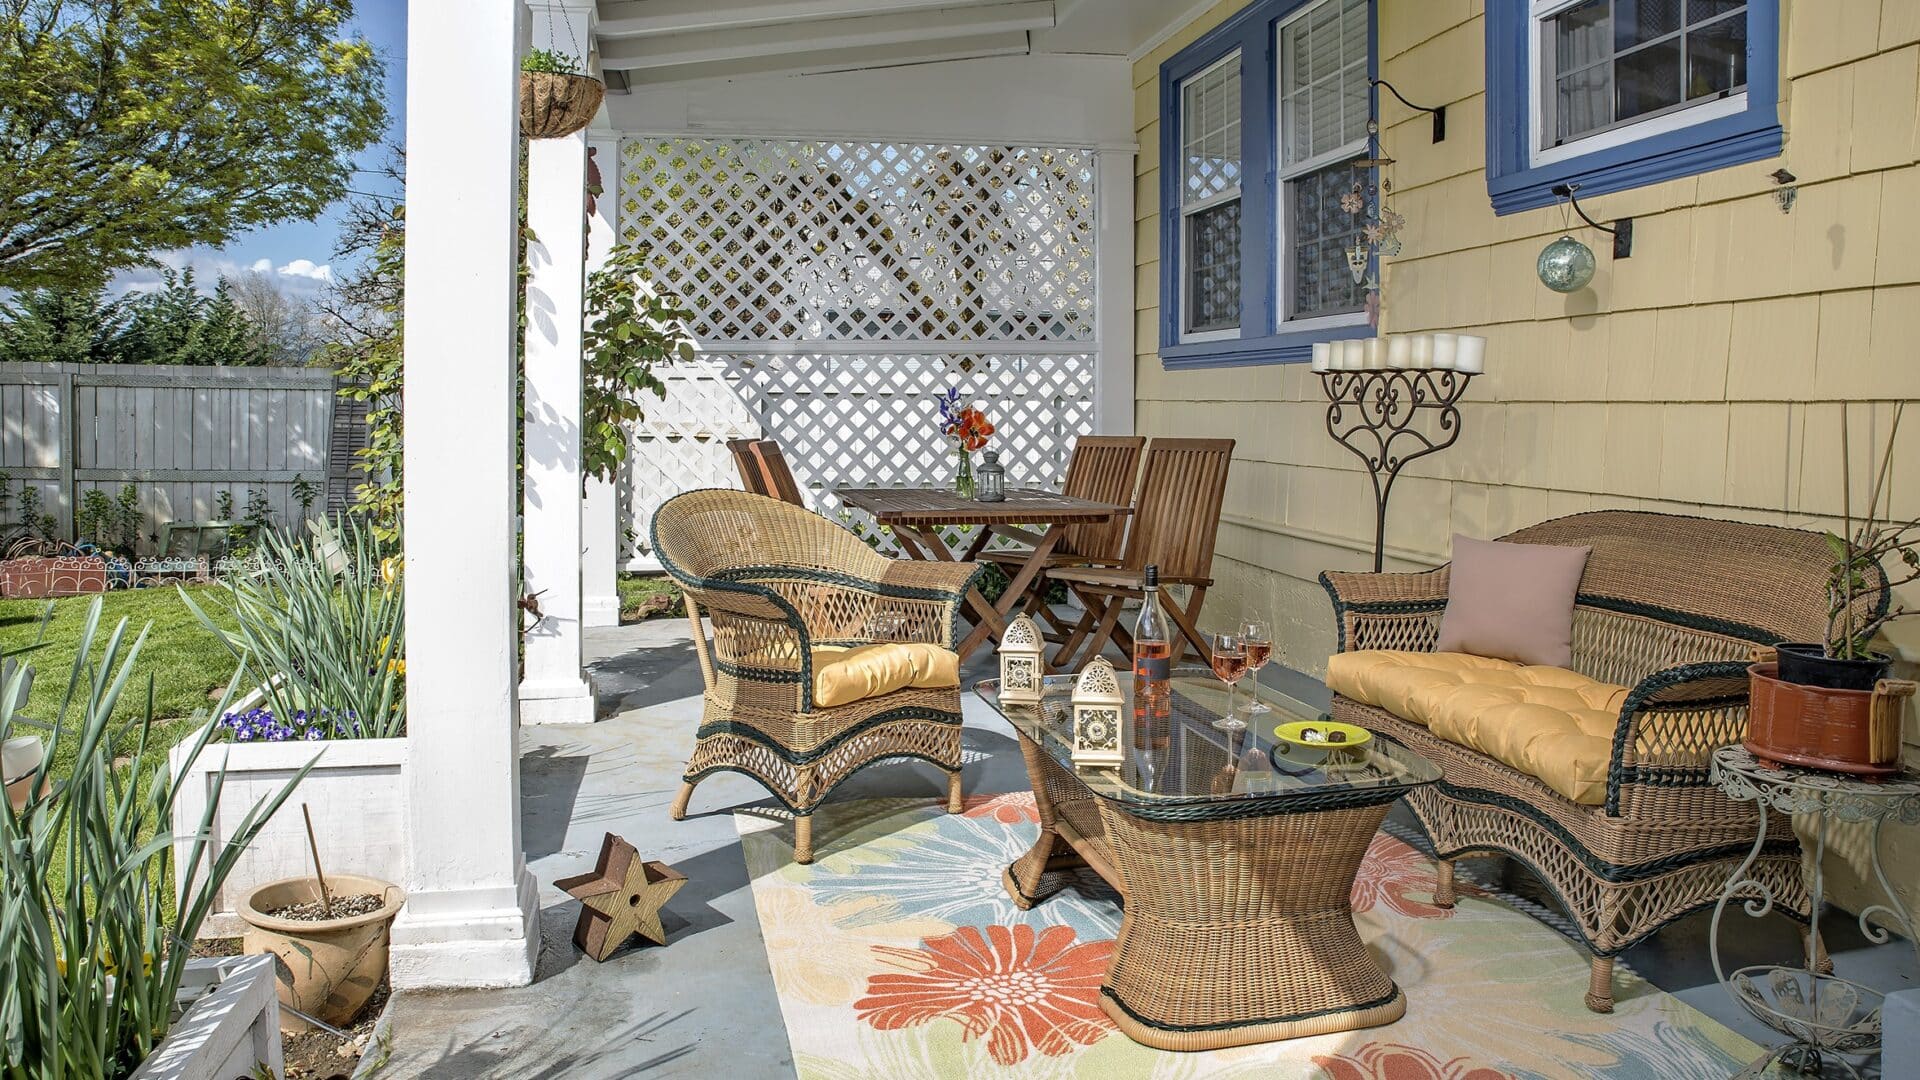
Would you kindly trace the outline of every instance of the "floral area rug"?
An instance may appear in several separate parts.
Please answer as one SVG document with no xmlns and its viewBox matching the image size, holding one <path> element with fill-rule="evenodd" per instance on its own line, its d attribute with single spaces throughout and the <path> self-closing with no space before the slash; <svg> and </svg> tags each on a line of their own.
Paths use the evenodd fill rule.
<svg viewBox="0 0 1920 1080">
<path fill-rule="evenodd" d="M 1088 870 L 1026 913 L 1013 906 L 1001 886 L 1001 872 L 1033 844 L 1039 828 L 1031 794 L 970 798 L 963 816 L 915 801 L 830 802 L 815 819 L 818 859 L 811 867 L 791 862 L 791 826 L 748 811 L 736 814 L 766 946 L 798 1074 L 821 1080 L 922 1080 L 987 1077 L 1090 1078 L 1325 1078 L 1329 1080 L 1498 1080 L 1728 1076 L 1753 1059 L 1759 1048 L 1705 1015 L 1624 971 L 1616 975 L 1617 1012 L 1601 1017 L 1583 1008 L 1587 960 L 1566 938 L 1493 897 L 1464 891 L 1454 910 L 1433 907 L 1434 865 L 1411 846 L 1384 833 L 1377 835 L 1353 891 L 1360 933 L 1409 998 L 1405 1019 L 1372 1029 L 1199 1053 L 1167 1053 L 1139 1046 L 1117 1031 L 1099 1007 L 1099 987 L 1111 957 L 1120 915 L 1118 897 Z"/>
</svg>

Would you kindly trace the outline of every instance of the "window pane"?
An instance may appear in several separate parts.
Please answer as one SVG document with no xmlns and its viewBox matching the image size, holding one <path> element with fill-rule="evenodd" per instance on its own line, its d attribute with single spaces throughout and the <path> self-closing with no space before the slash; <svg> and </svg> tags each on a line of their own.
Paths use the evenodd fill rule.
<svg viewBox="0 0 1920 1080">
<path fill-rule="evenodd" d="M 1700 23 L 1730 12 L 1742 9 L 1746 6 L 1745 0 L 1689 0 L 1687 12 L 1687 21 L 1690 25 Z"/>
<path fill-rule="evenodd" d="M 1285 168 L 1365 138 L 1368 115 L 1368 10 L 1366 0 L 1324 0 L 1281 28 L 1278 54 L 1283 66 L 1279 81 L 1281 96 L 1281 164 Z"/>
<path fill-rule="evenodd" d="M 1289 257 L 1287 319 L 1299 319 L 1360 311 L 1364 303 L 1364 290 L 1353 282 L 1345 254 L 1359 230 L 1359 218 L 1340 208 L 1340 197 L 1353 188 L 1357 173 L 1345 159 L 1286 183 Z"/>
<path fill-rule="evenodd" d="M 1635 46 L 1680 30 L 1682 0 L 1615 0 L 1613 15 L 1614 27 L 1614 47 L 1616 51 L 1625 51 Z"/>
<path fill-rule="evenodd" d="M 1240 319 L 1240 255 L 1241 247 L 1240 200 L 1234 199 L 1187 215 L 1187 272 L 1186 319 L 1188 332 L 1205 332 L 1238 328 Z"/>
<path fill-rule="evenodd" d="M 1615 120 L 1623 120 L 1678 104 L 1681 100 L 1681 39 L 1676 37 L 1619 57 L 1615 64 L 1616 97 Z"/>
<path fill-rule="evenodd" d="M 1189 204 L 1238 188 L 1241 180 L 1241 118 L 1240 63 L 1238 56 L 1182 84 L 1181 138 L 1183 145 L 1183 202 Z"/>
<path fill-rule="evenodd" d="M 1746 84 L 1746 17 L 1743 13 L 1689 31 L 1687 35 L 1687 75 L 1686 96 L 1690 99 L 1713 96 Z"/>
<path fill-rule="evenodd" d="M 1612 122 L 1611 108 L 1612 100 L 1611 79 L 1608 65 L 1602 64 L 1590 67 L 1558 80 L 1556 86 L 1556 140 L 1563 140 L 1607 125 Z"/>
<path fill-rule="evenodd" d="M 1601 61 L 1610 56 L 1612 31 L 1608 0 L 1590 0 L 1553 17 L 1556 60 L 1556 71 L 1563 74 Z"/>
</svg>

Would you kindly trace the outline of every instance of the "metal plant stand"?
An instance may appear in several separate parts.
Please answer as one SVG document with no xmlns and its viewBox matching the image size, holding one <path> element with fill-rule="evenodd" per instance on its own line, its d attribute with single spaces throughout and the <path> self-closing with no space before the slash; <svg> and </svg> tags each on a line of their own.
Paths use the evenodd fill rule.
<svg viewBox="0 0 1920 1080">
<path fill-rule="evenodd" d="M 1760 1021 L 1791 1040 L 1773 1049 L 1738 1075 L 1758 1077 L 1775 1061 L 1816 1076 L 1830 1059 L 1857 1078 L 1860 1072 L 1841 1055 L 1877 1054 L 1881 1044 L 1881 993 L 1822 971 L 1819 920 L 1824 894 L 1823 862 L 1830 823 L 1871 823 L 1869 850 L 1872 872 L 1888 903 L 1868 906 L 1858 914 L 1861 931 L 1871 942 L 1886 943 L 1891 935 L 1870 920 L 1877 915 L 1915 942 L 1914 919 L 1888 881 L 1880 860 L 1879 837 L 1887 820 L 1920 825 L 1920 776 L 1910 773 L 1881 782 L 1763 762 L 1739 745 L 1716 749 L 1709 769 L 1712 782 L 1732 800 L 1756 803 L 1761 818 L 1753 850 L 1731 876 L 1713 911 L 1709 943 L 1715 974 L 1734 999 Z M 1805 966 L 1757 965 L 1724 972 L 1720 954 L 1720 920 L 1729 902 L 1739 899 L 1748 914 L 1757 917 L 1770 913 L 1775 899 L 1765 883 L 1747 875 L 1766 845 L 1769 810 L 1786 815 L 1813 815 L 1817 820 Z"/>
<path fill-rule="evenodd" d="M 1327 371 L 1319 373 L 1329 400 L 1327 427 L 1334 439 L 1365 462 L 1373 484 L 1376 504 L 1376 528 L 1373 571 L 1380 572 L 1383 567 L 1386 510 L 1393 485 L 1405 464 L 1448 448 L 1457 440 L 1462 426 L 1458 404 L 1474 374 L 1450 369 L 1368 369 Z M 1431 434 L 1416 423 L 1426 413 L 1435 414 Z"/>
</svg>

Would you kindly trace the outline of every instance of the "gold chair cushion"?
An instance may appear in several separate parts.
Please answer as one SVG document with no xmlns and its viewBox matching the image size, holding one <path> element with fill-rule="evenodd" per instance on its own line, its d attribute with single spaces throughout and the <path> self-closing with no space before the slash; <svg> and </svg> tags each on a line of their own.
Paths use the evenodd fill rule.
<svg viewBox="0 0 1920 1080">
<path fill-rule="evenodd" d="M 822 646 L 811 649 L 814 705 L 828 709 L 909 688 L 924 689 L 956 688 L 960 685 L 958 653 L 932 644 L 892 642 L 851 647 Z"/>
<path fill-rule="evenodd" d="M 1628 688 L 1598 681 L 1563 668 L 1525 665 L 1467 654 L 1372 650 L 1338 654 L 1329 659 L 1327 683 L 1334 691 L 1428 728 L 1434 735 L 1477 751 L 1536 778 L 1566 798 L 1583 805 L 1603 804 L 1613 737 Z"/>
</svg>

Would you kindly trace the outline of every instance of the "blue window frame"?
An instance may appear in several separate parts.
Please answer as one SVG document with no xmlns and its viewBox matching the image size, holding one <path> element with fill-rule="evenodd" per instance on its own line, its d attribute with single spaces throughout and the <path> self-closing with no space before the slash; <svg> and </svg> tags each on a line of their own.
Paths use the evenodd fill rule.
<svg viewBox="0 0 1920 1080">
<path fill-rule="evenodd" d="M 1777 112 L 1780 33 L 1778 0 L 1510 0 L 1486 5 L 1488 189 L 1494 211 L 1503 214 L 1552 204 L 1554 185 L 1577 183 L 1583 196 L 1623 190 L 1779 155 L 1783 140 Z"/>
<path fill-rule="evenodd" d="M 1374 107 L 1374 92 L 1358 75 L 1351 47 L 1325 45 L 1325 41 L 1349 42 L 1357 20 L 1364 23 L 1366 78 L 1377 71 L 1373 0 L 1350 12 L 1351 0 L 1262 0 L 1237 13 L 1167 61 L 1160 71 L 1161 163 L 1161 359 L 1168 369 L 1306 361 L 1313 343 L 1375 335 L 1344 262 L 1345 230 L 1336 237 L 1331 209 L 1351 173 L 1347 161 L 1365 154 L 1364 122 Z M 1283 31 L 1305 56 L 1309 25 L 1316 57 L 1312 71 L 1282 77 L 1297 70 L 1298 59 L 1277 63 Z M 1223 134 L 1216 113 L 1223 102 L 1239 111 L 1237 129 Z M 1221 80 L 1237 70 L 1238 88 L 1221 93 Z M 1195 115 L 1194 131 L 1186 131 L 1189 106 Z M 1282 147 L 1283 126 L 1295 142 Z"/>
</svg>

